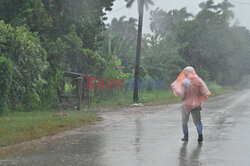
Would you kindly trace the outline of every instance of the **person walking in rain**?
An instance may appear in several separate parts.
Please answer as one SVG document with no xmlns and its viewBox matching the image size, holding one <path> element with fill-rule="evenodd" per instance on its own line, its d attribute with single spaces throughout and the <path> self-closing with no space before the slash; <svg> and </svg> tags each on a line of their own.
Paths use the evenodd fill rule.
<svg viewBox="0 0 250 166">
<path fill-rule="evenodd" d="M 174 95 L 179 96 L 181 97 L 183 102 L 182 109 L 182 127 L 184 136 L 181 141 L 188 141 L 188 123 L 190 112 L 192 115 L 193 121 L 197 129 L 198 135 L 198 142 L 202 142 L 203 141 L 203 137 L 202 132 L 203 126 L 201 120 L 201 105 L 204 101 L 208 99 L 208 96 L 212 94 L 211 93 L 204 82 L 196 73 L 193 67 L 187 66 L 181 73 L 177 79 L 177 80 L 172 83 L 171 86 L 173 90 Z"/>
</svg>

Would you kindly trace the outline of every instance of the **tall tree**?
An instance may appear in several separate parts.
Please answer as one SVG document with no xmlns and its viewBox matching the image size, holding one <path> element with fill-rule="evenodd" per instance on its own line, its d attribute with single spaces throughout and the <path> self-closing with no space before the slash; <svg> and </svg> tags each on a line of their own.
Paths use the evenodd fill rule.
<svg viewBox="0 0 250 166">
<path fill-rule="evenodd" d="M 107 27 L 108 32 L 105 39 L 103 43 L 104 48 L 100 54 L 104 57 L 108 54 L 109 46 L 112 50 L 116 50 L 117 57 L 121 59 L 122 63 L 123 72 L 128 73 L 133 73 L 135 62 L 136 46 L 137 24 L 137 19 L 133 18 L 132 17 L 126 20 L 125 21 L 126 16 L 123 16 L 119 18 L 120 19 L 114 18 L 111 23 L 112 24 L 108 24 Z"/>
<path fill-rule="evenodd" d="M 149 7 L 149 5 L 154 5 L 153 1 L 151 0 L 137 0 L 138 4 L 139 19 L 138 28 L 137 44 L 136 57 L 135 71 L 134 78 L 134 89 L 133 98 L 133 102 L 136 103 L 138 102 L 138 84 L 139 76 L 140 58 L 141 50 L 142 32 L 143 18 L 144 10 L 144 6 L 145 6 L 147 10 Z M 127 7 L 130 8 L 133 4 L 136 1 L 134 0 L 125 0 L 127 3 Z"/>
<path fill-rule="evenodd" d="M 23 61 L 16 63 L 13 59 L 13 78 L 18 75 L 21 79 L 12 79 L 15 80 L 24 80 L 27 85 L 21 82 L 19 87 L 23 87 L 13 92 L 23 92 L 21 93 L 10 93 L 17 99 L 19 103 L 26 105 L 27 101 L 32 106 L 32 102 L 28 99 L 34 99 L 33 94 L 38 94 L 36 98 L 44 100 L 41 102 L 46 104 L 51 101 L 51 106 L 55 105 L 53 101 L 58 99 L 57 94 L 55 90 L 58 85 L 61 71 L 66 70 L 70 70 L 75 72 L 88 73 L 94 74 L 99 72 L 94 67 L 102 60 L 95 52 L 98 48 L 100 43 L 103 39 L 103 32 L 105 28 L 104 20 L 106 20 L 105 12 L 111 10 L 114 0 L 0 0 L 0 19 L 14 27 L 20 27 L 15 32 L 6 35 L 11 36 L 12 34 L 18 36 L 13 39 L 9 40 L 11 47 L 2 47 L 7 49 L 4 52 L 5 56 L 10 56 Z M 50 63 L 47 66 L 46 70 L 42 68 L 43 66 L 39 59 L 46 60 Z M 40 77 L 45 80 L 43 86 L 34 86 L 33 80 L 41 84 Z M 24 62 L 27 69 L 20 65 Z M 24 101 L 23 96 L 28 96 Z M 4 28 L 0 27 L 0 31 Z M 0 33 L 0 41 L 2 34 Z M 17 69 L 15 65 L 19 65 Z M 41 75 L 40 71 L 43 71 Z"/>
<path fill-rule="evenodd" d="M 189 19 L 190 18 L 194 16 L 192 14 L 187 12 L 186 8 L 183 8 L 179 10 L 175 9 L 168 12 L 166 12 L 163 10 L 158 8 L 150 12 L 150 17 L 151 15 L 150 21 L 151 19 L 150 27 L 152 32 L 154 32 L 157 36 L 164 37 L 167 35 L 170 35 L 174 33 L 177 26 L 182 22 Z"/>
</svg>

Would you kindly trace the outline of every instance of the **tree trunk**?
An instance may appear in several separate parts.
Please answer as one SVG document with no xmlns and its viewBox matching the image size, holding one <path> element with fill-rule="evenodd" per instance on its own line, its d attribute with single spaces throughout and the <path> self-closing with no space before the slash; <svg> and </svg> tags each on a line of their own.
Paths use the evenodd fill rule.
<svg viewBox="0 0 250 166">
<path fill-rule="evenodd" d="M 139 74 L 140 60 L 141 48 L 142 32 L 143 19 L 144 9 L 144 0 L 142 0 L 140 1 L 139 12 L 139 16 L 138 33 L 137 42 L 136 59 L 135 69 L 134 80 L 134 88 L 133 101 L 134 103 L 138 103 L 138 86 Z"/>
</svg>

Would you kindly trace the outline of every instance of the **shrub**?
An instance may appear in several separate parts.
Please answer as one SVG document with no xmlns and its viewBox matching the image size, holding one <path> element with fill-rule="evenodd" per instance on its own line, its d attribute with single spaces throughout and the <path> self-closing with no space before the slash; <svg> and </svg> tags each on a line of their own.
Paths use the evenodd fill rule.
<svg viewBox="0 0 250 166">
<path fill-rule="evenodd" d="M 5 57 L 10 58 L 13 64 L 12 68 L 13 70 L 13 80 L 11 85 L 9 98 L 10 102 L 9 108 L 12 110 L 23 109 L 27 110 L 26 106 L 32 105 L 32 102 L 36 104 L 41 102 L 39 98 L 37 90 L 40 85 L 43 81 L 42 75 L 48 67 L 47 58 L 47 53 L 42 46 L 39 38 L 36 33 L 32 33 L 27 27 L 23 26 L 17 27 L 15 28 L 8 24 L 6 24 L 2 21 L 0 21 L 0 54 L 4 54 Z"/>
<path fill-rule="evenodd" d="M 0 59 L 0 114 L 6 113 L 8 109 L 7 105 L 8 99 L 8 97 L 12 80 L 12 62 L 11 60 L 6 58 L 3 56 L 1 56 Z"/>
</svg>

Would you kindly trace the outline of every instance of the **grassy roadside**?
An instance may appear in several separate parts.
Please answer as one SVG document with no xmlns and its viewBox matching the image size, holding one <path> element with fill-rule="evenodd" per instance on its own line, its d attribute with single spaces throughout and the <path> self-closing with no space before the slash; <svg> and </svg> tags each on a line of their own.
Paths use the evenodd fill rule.
<svg viewBox="0 0 250 166">
<path fill-rule="evenodd" d="M 52 115 L 55 112 L 27 112 L 11 113 L 8 115 L 0 117 L 0 147 L 8 145 L 16 144 L 21 142 L 56 134 L 68 130 L 86 126 L 94 123 L 101 120 L 101 118 L 97 116 L 96 112 L 90 111 L 63 111 L 69 115 L 68 117 L 59 117 L 53 118 Z M 180 98 L 173 95 L 172 91 L 154 90 L 150 91 L 140 91 L 140 102 L 146 106 L 153 105 L 159 105 L 172 103 L 180 101 Z M 122 93 L 97 103 L 92 106 L 101 108 L 106 107 L 110 107 L 114 108 L 121 107 L 127 107 L 131 106 L 132 102 L 132 90 L 126 94 Z M 208 86 L 213 95 L 219 95 L 225 93 L 230 92 L 234 89 L 230 87 L 222 87 L 214 83 L 208 83 Z"/>
<path fill-rule="evenodd" d="M 144 105 L 150 106 L 148 105 L 159 105 L 172 103 L 181 101 L 180 100 L 180 97 L 177 97 L 173 95 L 172 91 L 169 91 L 165 92 L 159 92 L 158 96 L 160 97 L 156 99 L 150 99 L 145 102 L 144 103 L 143 101 Z M 210 97 L 211 97 L 215 96 L 220 95 L 231 92 L 233 91 L 233 87 L 223 87 L 217 84 L 212 82 L 208 82 L 207 85 L 212 94 Z"/>
<path fill-rule="evenodd" d="M 68 117 L 59 117 L 53 118 L 52 116 L 53 112 L 29 112 L 11 113 L 8 115 L 0 117 L 0 147 L 8 145 L 15 144 L 50 135 L 52 135 L 68 130 L 89 125 L 101 120 L 101 118 L 97 116 L 96 112 L 76 111 L 63 111 L 68 114 Z"/>
<path fill-rule="evenodd" d="M 159 105 L 168 104 L 181 101 L 179 97 L 174 96 L 171 90 L 153 90 L 151 91 L 143 90 L 139 92 L 139 102 L 146 106 Z M 93 103 L 92 107 L 98 107 L 96 108 L 106 107 L 110 107 L 114 108 L 119 107 L 129 107 L 133 104 L 132 101 L 133 92 L 131 91 L 130 91 L 126 93 L 119 92 L 121 93 L 111 97 L 110 97 L 97 103 Z M 219 95 L 233 91 L 233 87 L 223 87 L 213 82 L 208 82 L 207 85 L 212 94 L 210 97 L 214 96 Z"/>
</svg>

